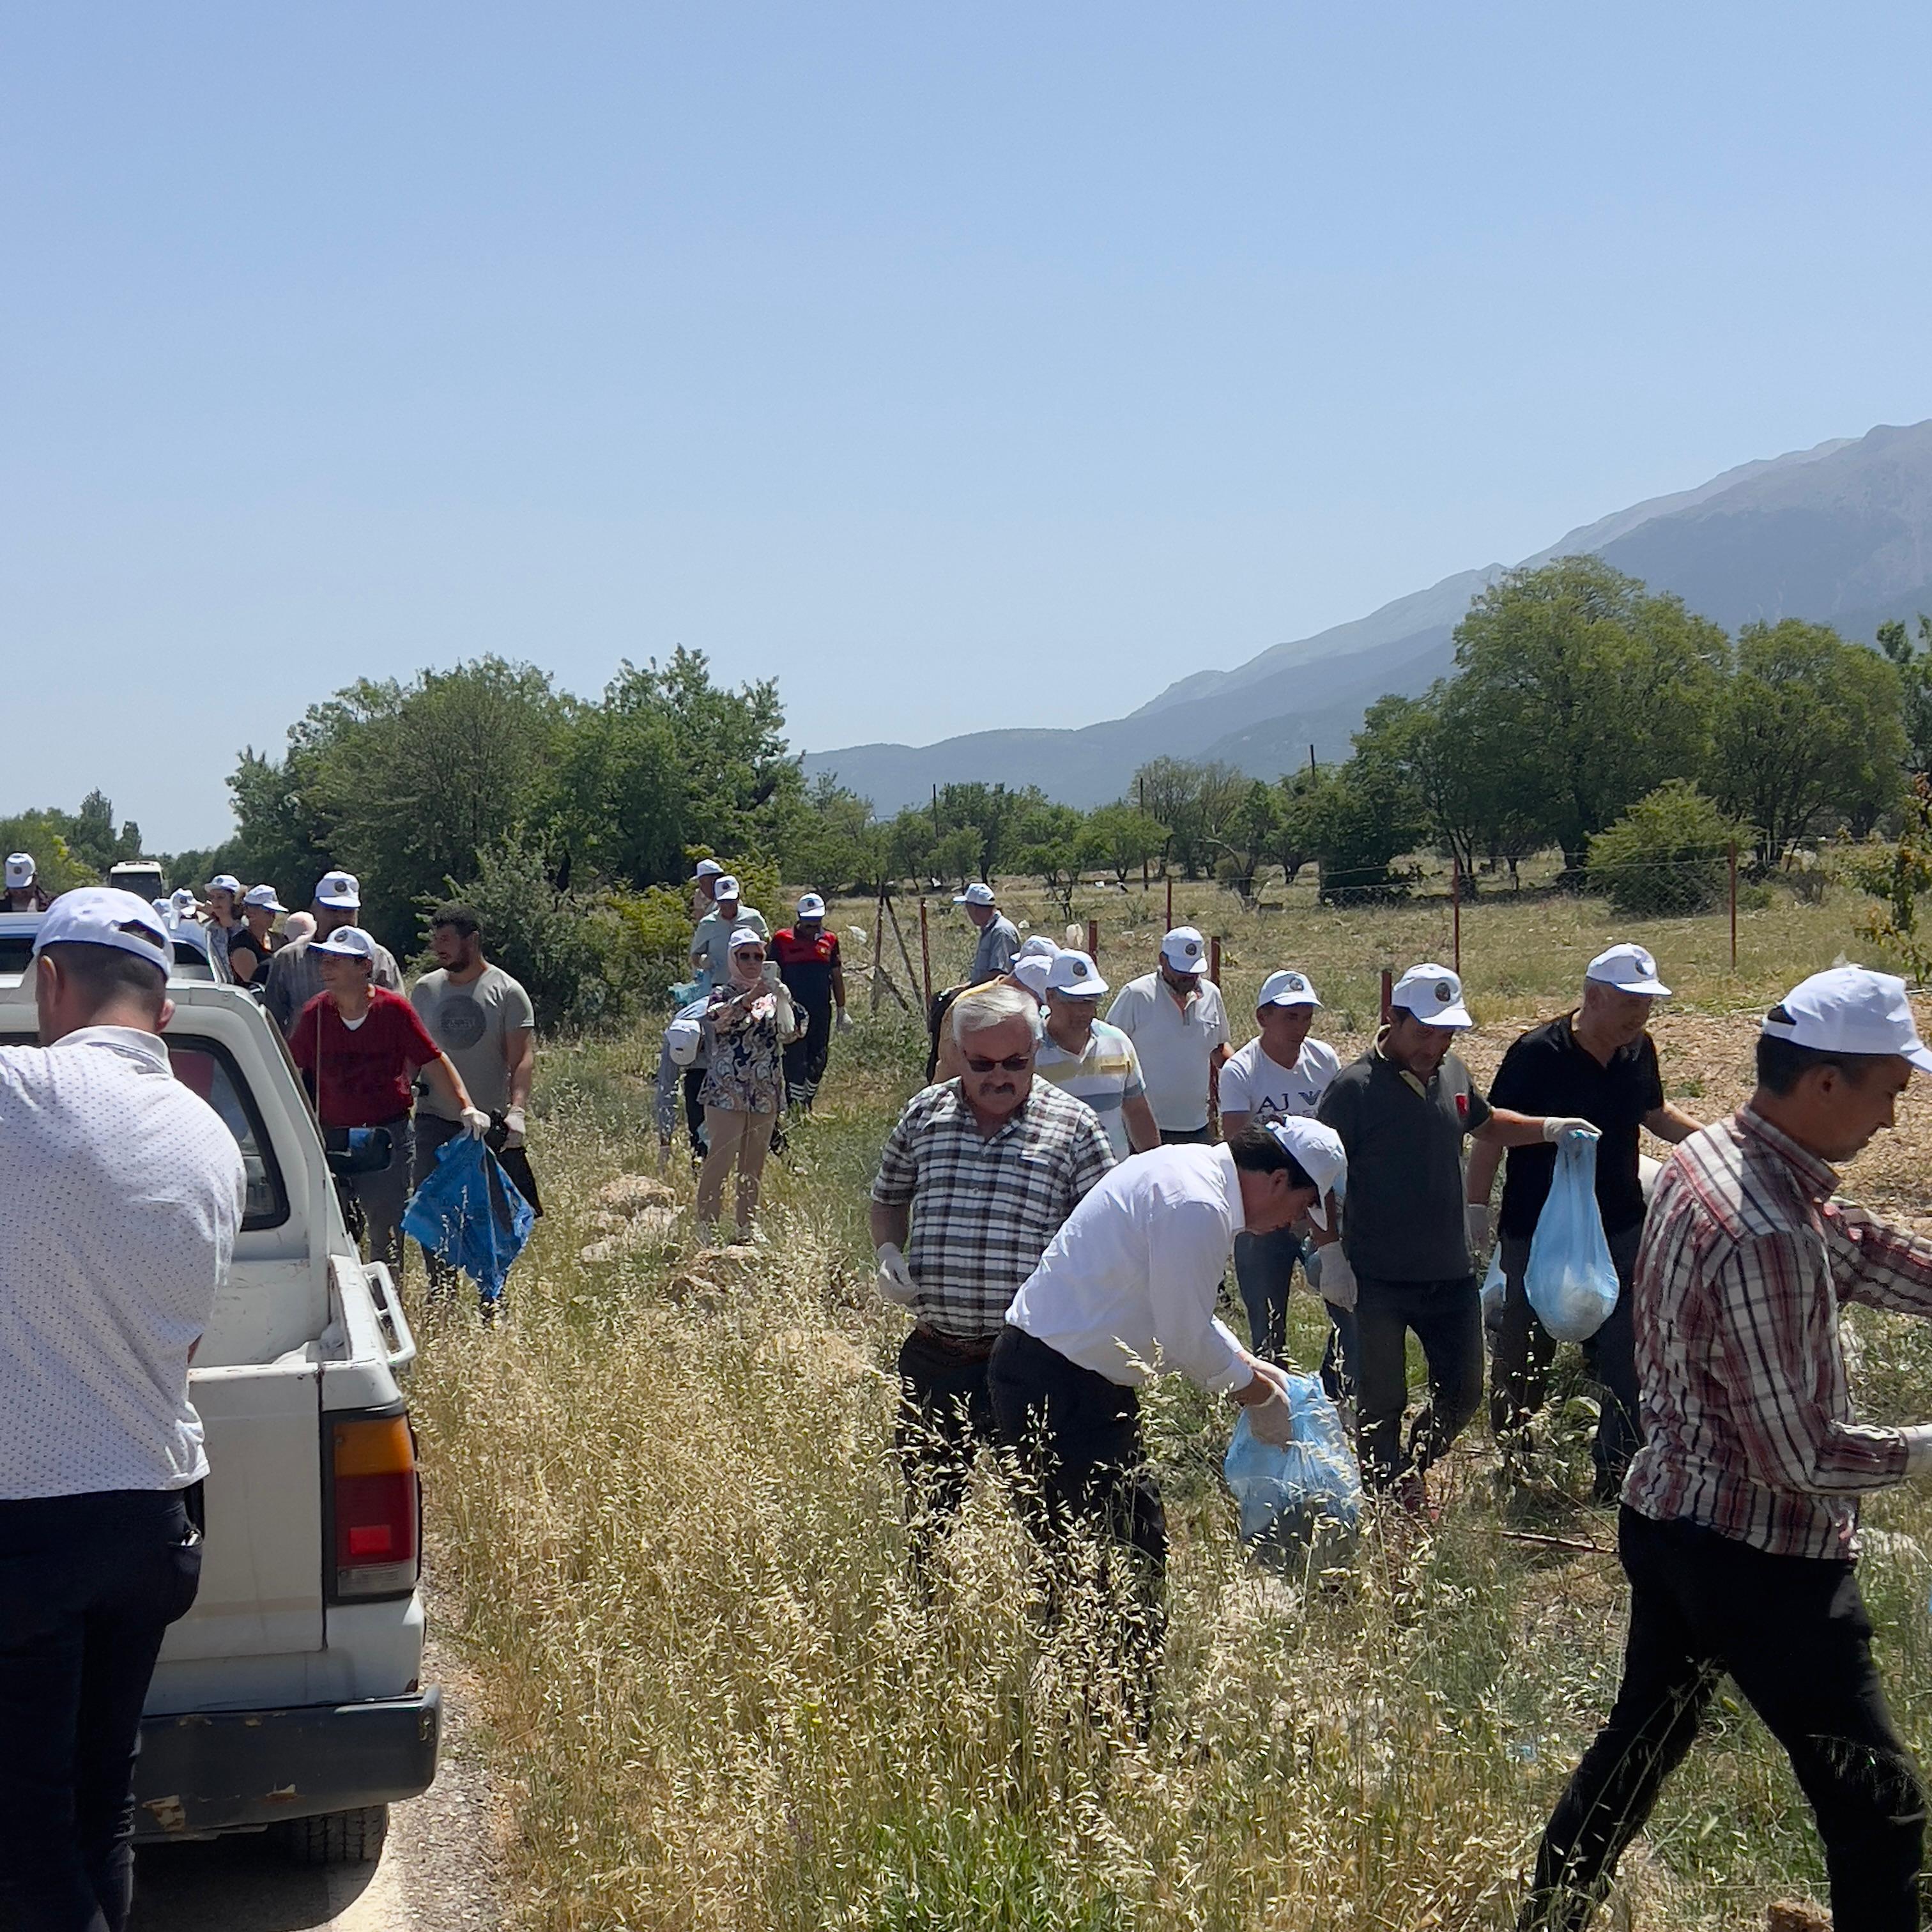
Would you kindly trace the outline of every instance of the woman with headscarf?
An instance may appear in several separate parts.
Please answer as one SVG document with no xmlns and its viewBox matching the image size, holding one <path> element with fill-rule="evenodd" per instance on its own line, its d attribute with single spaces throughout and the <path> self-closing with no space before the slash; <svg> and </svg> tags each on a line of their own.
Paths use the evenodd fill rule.
<svg viewBox="0 0 1932 1932">
<path fill-rule="evenodd" d="M 698 1186 L 697 1215 L 704 1228 L 714 1228 L 720 1214 L 726 1177 L 735 1165 L 737 1170 L 736 1235 L 740 1242 L 750 1240 L 760 1178 L 784 1097 L 782 1048 L 802 1030 L 796 1010 L 775 968 L 767 968 L 765 939 L 755 928 L 744 926 L 733 932 L 727 978 L 710 993 L 703 1020 L 710 1064 L 700 1093 L 708 1146 Z"/>
</svg>

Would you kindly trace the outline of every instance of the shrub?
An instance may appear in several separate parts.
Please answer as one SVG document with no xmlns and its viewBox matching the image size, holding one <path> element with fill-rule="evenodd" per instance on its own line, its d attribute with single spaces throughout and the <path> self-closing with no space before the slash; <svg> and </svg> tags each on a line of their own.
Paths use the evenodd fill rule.
<svg viewBox="0 0 1932 1932">
<path fill-rule="evenodd" d="M 1636 916 L 1663 916 L 1706 911 L 1725 897 L 1730 848 L 1749 835 L 1700 790 L 1686 780 L 1671 780 L 1654 789 L 1589 843 L 1587 869 L 1588 889 L 1606 896 L 1618 913 Z"/>
</svg>

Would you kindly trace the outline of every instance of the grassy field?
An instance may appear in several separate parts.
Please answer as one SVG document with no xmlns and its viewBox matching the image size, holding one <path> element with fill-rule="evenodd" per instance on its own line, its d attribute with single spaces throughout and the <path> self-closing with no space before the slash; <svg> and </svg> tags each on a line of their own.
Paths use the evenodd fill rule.
<svg viewBox="0 0 1932 1932">
<path fill-rule="evenodd" d="M 463 1645 L 486 1687 L 489 1745 L 507 1798 L 504 1852 L 519 1928 L 864 1928 L 866 1932 L 990 1928 L 1503 1928 L 1539 1826 L 1615 1684 L 1624 1599 L 1610 1513 L 1588 1505 L 1582 1393 L 1571 1384 L 1552 1413 L 1534 1491 L 1502 1496 L 1480 1424 L 1444 1468 L 1449 1504 L 1432 1538 L 1369 1529 L 1353 1572 L 1326 1585 L 1258 1572 L 1243 1555 L 1218 1473 L 1227 1409 L 1169 1380 L 1150 1407 L 1174 1543 L 1165 1708 L 1146 1744 L 1076 1722 L 1029 1620 L 1020 1539 L 994 1482 L 975 1496 L 935 1607 L 908 1591 L 890 1425 L 902 1316 L 874 1300 L 863 1203 L 879 1139 L 918 1076 L 923 1042 L 891 1003 L 838 1046 L 821 1106 L 772 1174 L 760 1248 L 706 1253 L 694 1240 L 685 1166 L 658 1180 L 648 1112 L 656 1036 L 546 1048 L 532 1139 L 550 1212 L 513 1282 L 514 1322 L 491 1334 L 462 1319 L 430 1328 L 413 1391 L 428 1459 L 432 1546 Z M 1809 1818 L 1784 1766 L 1747 1712 L 1721 1701 L 1717 1721 L 1633 1854 L 1605 1924 L 1659 1932 L 1761 1924 L 1767 1900 L 1820 1888 Z M 1736 974 L 1722 918 L 1634 927 L 1680 993 L 1657 1028 L 1667 1085 L 1691 1110 L 1714 1114 L 1742 1096 L 1754 1013 L 1802 973 L 1860 951 L 1849 899 L 1802 905 L 1781 896 L 1742 916 Z M 1224 936 L 1231 1011 L 1278 964 L 1306 968 L 1329 1004 L 1318 1030 L 1347 1052 L 1366 1040 L 1382 968 L 1449 950 L 1440 905 L 1339 914 L 1298 903 L 1254 916 L 1206 886 L 1180 888 L 1176 914 Z M 1521 1025 L 1561 1009 L 1610 928 L 1598 903 L 1525 896 L 1465 909 L 1462 962 L 1480 1026 L 1467 1056 L 1485 1074 Z M 1864 1571 L 1887 1678 L 1907 1733 L 1930 1748 L 1928 1504 L 1904 1491 L 1877 1502 Z M 1854 1388 L 1869 1414 L 1917 1418 L 1932 1408 L 1932 1337 L 1860 1312 Z M 1928 1104 L 1908 1096 L 1900 1129 L 1850 1170 L 1848 1190 L 1894 1213 L 1924 1213 Z M 1117 980 L 1150 964 L 1165 902 L 1135 892 L 1076 903 L 1104 916 L 1101 964 Z M 932 903 L 936 976 L 955 977 L 970 941 L 960 914 Z M 1323 1324 L 1300 1299 L 1293 1345 L 1312 1363 Z M 1018 893 L 1013 914 L 1057 932 L 1060 912 Z M 834 922 L 870 933 L 873 908 L 843 904 Z"/>
</svg>

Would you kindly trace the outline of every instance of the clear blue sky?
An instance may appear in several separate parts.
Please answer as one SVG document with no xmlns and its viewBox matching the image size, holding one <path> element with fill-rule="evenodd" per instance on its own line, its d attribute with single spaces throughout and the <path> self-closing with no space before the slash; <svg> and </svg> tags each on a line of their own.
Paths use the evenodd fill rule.
<svg viewBox="0 0 1932 1932">
<path fill-rule="evenodd" d="M 0 812 L 106 788 L 166 847 L 224 835 L 224 777 L 241 744 L 279 746 L 290 719 L 338 684 L 497 650 L 594 692 L 619 660 L 700 647 L 725 678 L 778 677 L 801 748 L 1116 715 L 1191 669 L 1231 664 L 1464 568 L 1529 554 L 1580 522 L 1750 458 L 1932 414 L 1928 205 L 1932 19 L 1922 6 L 893 5 L 13 4 L 0 13 L 0 639 L 6 695 Z"/>
</svg>

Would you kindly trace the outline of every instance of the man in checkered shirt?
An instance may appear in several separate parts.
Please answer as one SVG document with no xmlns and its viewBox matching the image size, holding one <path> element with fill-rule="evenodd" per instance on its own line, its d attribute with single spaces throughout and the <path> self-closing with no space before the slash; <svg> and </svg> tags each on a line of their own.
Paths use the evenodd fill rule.
<svg viewBox="0 0 1932 1932">
<path fill-rule="evenodd" d="M 1632 1594 L 1623 1679 L 1615 1707 L 1550 1821 L 1520 1924 L 1540 1932 L 1582 1927 L 1672 1770 L 1688 1750 L 1720 1676 L 1727 1672 L 1789 1755 L 1824 1840 L 1834 1926 L 1874 1932 L 1916 1929 L 1925 1806 L 1916 1772 L 1893 1724 L 1870 1653 L 1871 1631 L 1854 1572 L 1859 1496 L 1932 1472 L 1932 1424 L 1892 1428 L 1858 1422 L 1852 1414 L 1838 1326 L 1842 1301 L 1932 1317 L 1932 1243 L 1836 1198 L 1833 1168 L 1893 1124 L 1894 1103 L 1916 1068 L 1932 1070 L 1900 980 L 1846 966 L 1808 979 L 1767 1016 L 1758 1042 L 1756 1091 L 1739 1113 L 1686 1139 L 1662 1172 L 1649 1212 L 1634 1284 L 1636 1355 L 1646 1438 L 1624 1484 L 1618 1544 Z"/>
<path fill-rule="evenodd" d="M 1021 988 L 997 982 L 962 994 L 946 1016 L 966 1070 L 961 1077 L 924 1089 L 909 1102 L 886 1142 L 872 1192 L 870 1214 L 882 1295 L 911 1310 L 915 1323 L 898 1360 L 904 1394 L 896 1442 L 908 1481 L 914 1570 L 923 1578 L 933 1545 L 959 1510 L 979 1444 L 994 1440 L 986 1365 L 1009 1305 L 1074 1207 L 1114 1164 L 1107 1134 L 1091 1108 L 1033 1073 L 1042 1024 L 1037 1003 Z"/>
</svg>

